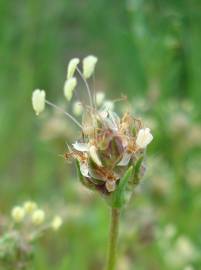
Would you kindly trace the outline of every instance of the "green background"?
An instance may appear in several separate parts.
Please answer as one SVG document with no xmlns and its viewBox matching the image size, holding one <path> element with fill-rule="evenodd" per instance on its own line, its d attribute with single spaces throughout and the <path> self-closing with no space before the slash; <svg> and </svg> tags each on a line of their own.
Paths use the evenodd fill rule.
<svg viewBox="0 0 201 270">
<path fill-rule="evenodd" d="M 83 57 L 89 54 L 95 54 L 99 60 L 96 70 L 96 90 L 103 90 L 108 98 L 115 99 L 123 94 L 127 95 L 130 104 L 122 102 L 117 104 L 117 110 L 129 109 L 151 127 L 155 139 L 148 149 L 147 160 L 147 174 L 127 210 L 122 213 L 119 255 L 118 270 L 182 269 L 190 263 L 196 270 L 201 268 L 201 259 L 199 255 L 194 259 L 190 259 L 184 264 L 176 264 L 169 259 L 168 251 L 173 249 L 178 238 L 185 235 L 199 253 L 201 247 L 200 220 L 201 203 L 200 156 L 199 146 L 201 132 L 199 124 L 200 117 L 201 53 L 201 1 L 189 0 L 150 1 L 136 0 L 119 1 L 91 0 L 81 1 L 47 0 L 11 1 L 1 0 L 0 5 L 0 211 L 1 215 L 8 215 L 13 205 L 19 204 L 28 199 L 32 199 L 58 213 L 65 212 L 67 217 L 60 231 L 55 234 L 48 233 L 36 244 L 33 268 L 38 270 L 55 269 L 61 270 L 66 269 L 79 270 L 103 268 L 106 251 L 109 219 L 109 210 L 102 200 L 95 194 L 88 193 L 80 184 L 76 176 L 74 166 L 68 164 L 60 157 L 66 150 L 65 142 L 72 143 L 80 133 L 73 124 L 50 109 L 37 119 L 31 107 L 31 95 L 34 88 L 46 89 L 48 99 L 58 104 L 66 104 L 63 95 L 63 84 L 65 79 L 67 62 L 74 57 Z M 168 223 L 176 227 L 176 234 L 171 241 L 166 238 L 164 231 Z M 77 91 L 81 96 L 84 90 L 81 86 Z M 72 105 L 67 103 L 66 108 L 71 111 Z M 158 237 L 159 231 L 163 237 Z"/>
</svg>

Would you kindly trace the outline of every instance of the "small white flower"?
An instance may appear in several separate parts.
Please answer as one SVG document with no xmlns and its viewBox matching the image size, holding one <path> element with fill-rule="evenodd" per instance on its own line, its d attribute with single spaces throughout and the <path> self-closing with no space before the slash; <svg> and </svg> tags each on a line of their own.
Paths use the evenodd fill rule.
<svg viewBox="0 0 201 270">
<path fill-rule="evenodd" d="M 11 214 L 11 215 L 14 221 L 18 223 L 22 221 L 24 219 L 25 213 L 24 209 L 23 208 L 19 206 L 16 206 L 12 209 Z"/>
<path fill-rule="evenodd" d="M 24 209 L 26 213 L 31 213 L 37 208 L 37 204 L 35 202 L 31 201 L 26 201 L 23 206 Z"/>
<path fill-rule="evenodd" d="M 94 55 L 90 55 L 86 57 L 83 60 L 83 75 L 85 79 L 88 79 L 93 73 L 95 69 L 96 64 L 98 60 L 97 57 L 93 56 Z"/>
<path fill-rule="evenodd" d="M 107 181 L 105 185 L 105 186 L 108 191 L 109 192 L 113 192 L 115 190 L 116 186 L 116 182 L 114 181 Z"/>
<path fill-rule="evenodd" d="M 87 143 L 83 143 L 75 142 L 76 143 L 72 144 L 75 150 L 82 152 L 85 152 L 89 151 L 89 145 Z"/>
<path fill-rule="evenodd" d="M 34 211 L 32 215 L 32 221 L 34 225 L 39 225 L 43 223 L 45 219 L 45 213 L 42 209 L 38 209 Z"/>
<path fill-rule="evenodd" d="M 102 167 L 102 165 L 101 161 L 98 156 L 96 147 L 93 145 L 91 147 L 90 145 L 89 152 L 92 159 L 96 164 L 97 166 Z"/>
<path fill-rule="evenodd" d="M 82 104 L 78 101 L 79 102 L 75 102 L 73 105 L 73 114 L 77 116 L 80 116 L 82 113 L 83 112 L 83 108 Z"/>
<path fill-rule="evenodd" d="M 74 74 L 78 64 L 79 64 L 80 60 L 78 58 L 75 58 L 71 59 L 68 65 L 67 74 L 67 79 L 68 79 L 72 78 Z"/>
<path fill-rule="evenodd" d="M 57 231 L 61 226 L 63 222 L 62 218 L 59 216 L 55 216 L 53 220 L 52 221 L 51 226 L 54 231 Z"/>
<path fill-rule="evenodd" d="M 36 113 L 36 115 L 39 115 L 45 108 L 45 100 L 46 94 L 44 90 L 37 89 L 33 91 L 32 98 L 32 104 L 33 108 Z"/>
<path fill-rule="evenodd" d="M 67 100 L 70 101 L 72 97 L 73 93 L 74 90 L 77 84 L 77 79 L 74 77 L 71 78 L 65 81 L 64 88 L 64 94 Z"/>
<path fill-rule="evenodd" d="M 103 101 L 104 101 L 105 95 L 103 92 L 98 92 L 96 95 L 96 103 L 98 106 L 102 105 Z"/>
<path fill-rule="evenodd" d="M 141 148 L 146 148 L 148 144 L 152 141 L 153 137 L 151 133 L 150 134 L 150 129 L 148 128 L 142 128 L 144 129 L 140 129 L 137 136 L 136 142 L 137 146 L 139 146 Z"/>
</svg>

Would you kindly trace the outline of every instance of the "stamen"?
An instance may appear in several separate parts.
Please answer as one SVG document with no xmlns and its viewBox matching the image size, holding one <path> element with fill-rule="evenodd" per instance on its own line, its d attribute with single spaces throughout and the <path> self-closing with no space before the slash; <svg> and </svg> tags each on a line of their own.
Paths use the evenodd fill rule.
<svg viewBox="0 0 201 270">
<path fill-rule="evenodd" d="M 51 106 L 62 113 L 63 113 L 67 116 L 78 126 L 79 126 L 79 128 L 83 129 L 82 125 L 70 114 L 59 107 L 53 103 L 47 100 L 45 100 L 45 103 Z"/>
<path fill-rule="evenodd" d="M 93 102 L 93 101 L 89 85 L 88 85 L 87 81 L 84 77 L 82 73 L 77 66 L 76 69 L 78 72 L 80 76 L 84 82 L 86 87 L 90 102 L 90 105 L 92 109 L 94 107 Z"/>
<path fill-rule="evenodd" d="M 95 79 L 95 70 L 92 77 L 93 81 L 93 98 L 95 109 L 97 109 L 97 105 L 96 94 Z"/>
</svg>

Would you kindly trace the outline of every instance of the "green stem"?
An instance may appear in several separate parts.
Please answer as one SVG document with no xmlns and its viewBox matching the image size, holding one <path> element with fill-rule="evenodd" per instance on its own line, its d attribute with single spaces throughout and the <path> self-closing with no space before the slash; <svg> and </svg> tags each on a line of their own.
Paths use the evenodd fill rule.
<svg viewBox="0 0 201 270">
<path fill-rule="evenodd" d="M 111 218 L 110 233 L 109 238 L 108 253 L 108 257 L 106 270 L 115 270 L 116 260 L 116 254 L 118 237 L 119 225 L 120 210 L 116 208 L 111 208 Z"/>
</svg>

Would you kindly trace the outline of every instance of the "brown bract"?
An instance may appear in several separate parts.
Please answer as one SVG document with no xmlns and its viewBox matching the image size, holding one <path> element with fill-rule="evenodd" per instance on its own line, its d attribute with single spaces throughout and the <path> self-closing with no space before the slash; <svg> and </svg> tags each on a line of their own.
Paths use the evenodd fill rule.
<svg viewBox="0 0 201 270">
<path fill-rule="evenodd" d="M 141 149 L 136 145 L 136 137 L 142 125 L 140 120 L 134 118 L 129 113 L 125 113 L 121 119 L 119 117 L 115 112 L 109 111 L 104 111 L 100 112 L 93 110 L 86 110 L 83 116 L 83 123 L 82 138 L 75 143 L 70 151 L 66 155 L 67 158 L 71 158 L 77 160 L 79 164 L 81 173 L 86 180 L 94 184 L 97 189 L 103 189 L 105 193 L 114 191 L 116 186 L 127 169 L 132 165 Z"/>
</svg>

